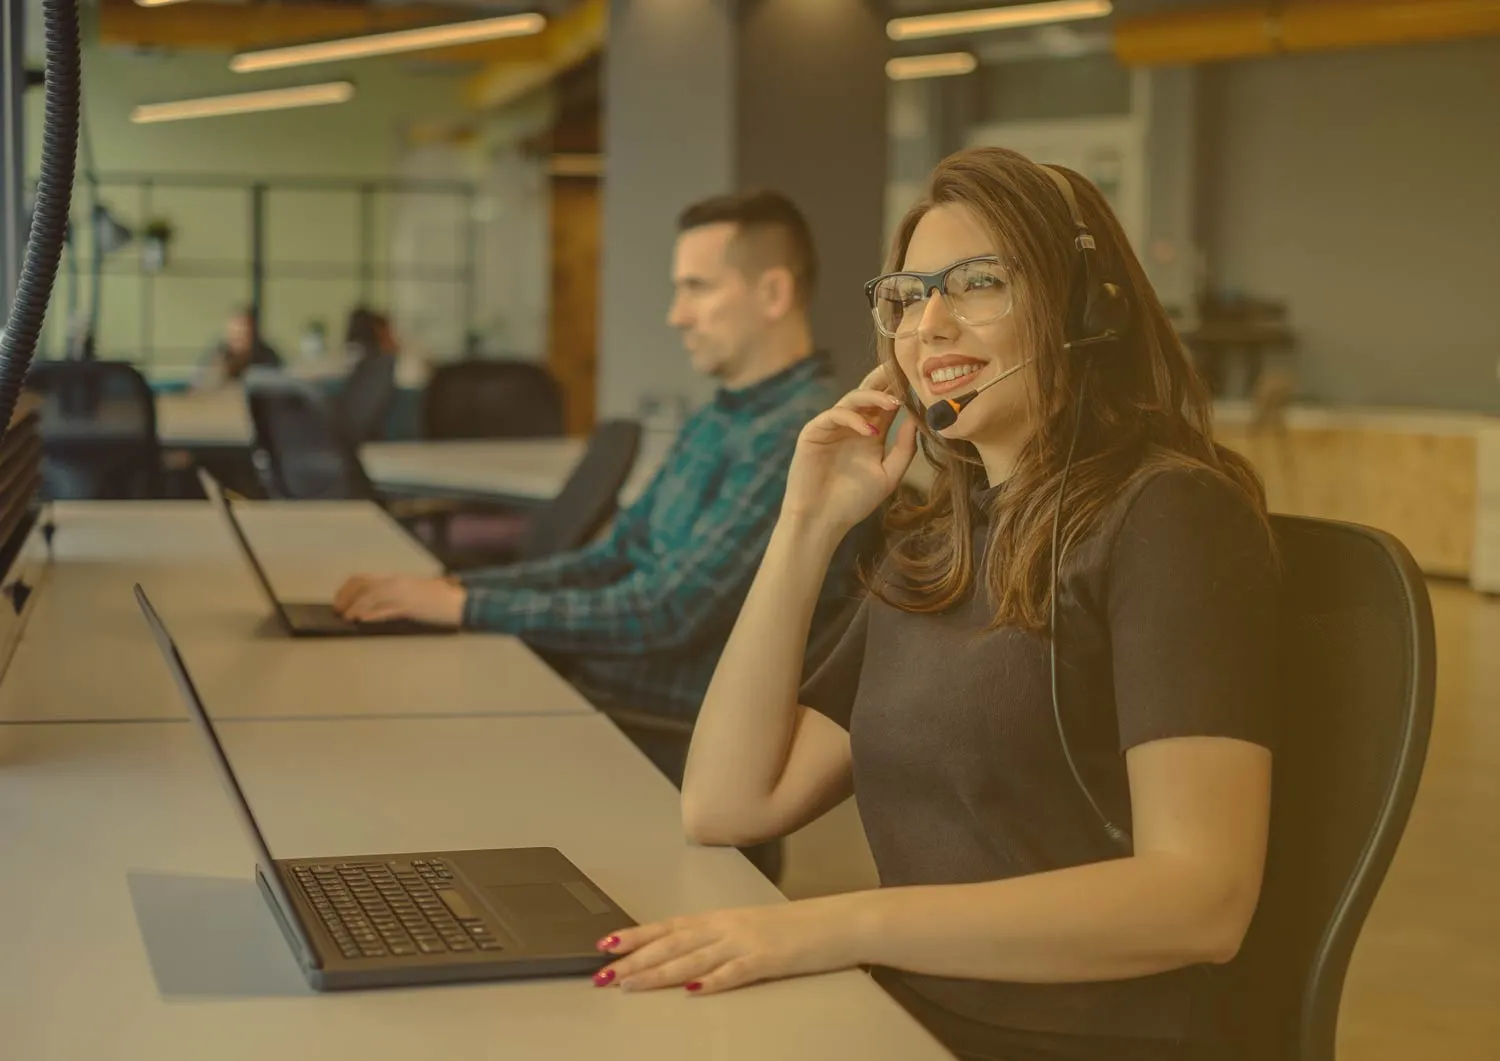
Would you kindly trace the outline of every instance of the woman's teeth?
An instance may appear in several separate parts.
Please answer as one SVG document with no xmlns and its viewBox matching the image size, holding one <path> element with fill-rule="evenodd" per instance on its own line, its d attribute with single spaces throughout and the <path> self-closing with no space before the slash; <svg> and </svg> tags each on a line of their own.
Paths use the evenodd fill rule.
<svg viewBox="0 0 1500 1061">
<path fill-rule="evenodd" d="M 928 375 L 932 383 L 941 383 L 959 379 L 978 372 L 982 366 L 975 364 L 953 366 L 936 369 Z"/>
</svg>

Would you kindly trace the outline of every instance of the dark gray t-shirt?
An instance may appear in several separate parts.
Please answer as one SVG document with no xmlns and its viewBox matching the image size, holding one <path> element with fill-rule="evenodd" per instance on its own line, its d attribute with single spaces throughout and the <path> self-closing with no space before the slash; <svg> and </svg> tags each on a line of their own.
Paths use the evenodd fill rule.
<svg viewBox="0 0 1500 1061">
<path fill-rule="evenodd" d="M 1121 857 L 1071 777 L 1054 725 L 1046 637 L 1011 628 L 985 630 L 994 608 L 983 588 L 945 614 L 906 613 L 873 598 L 865 602 L 844 639 L 803 688 L 802 701 L 850 730 L 857 803 L 883 886 L 950 884 L 1002 879 Z M 1062 715 L 1077 766 L 1111 822 L 1131 829 L 1125 750 L 1156 739 L 1192 735 L 1228 736 L 1271 747 L 1277 698 L 1275 635 L 1277 580 L 1270 541 L 1255 511 L 1231 485 L 1209 472 L 1174 468 L 1140 475 L 1110 506 L 1094 532 L 1063 557 L 1058 612 Z M 1212 1029 L 1214 969 L 1195 967 L 1133 980 L 1068 984 L 1001 983 L 898 973 L 911 988 L 954 1013 L 1000 1026 L 1058 1033 L 1198 1038 Z"/>
</svg>

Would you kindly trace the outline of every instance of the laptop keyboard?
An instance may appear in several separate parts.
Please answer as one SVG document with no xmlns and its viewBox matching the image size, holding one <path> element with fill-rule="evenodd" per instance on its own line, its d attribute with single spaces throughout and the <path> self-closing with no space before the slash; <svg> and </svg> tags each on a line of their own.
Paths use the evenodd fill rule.
<svg viewBox="0 0 1500 1061">
<path fill-rule="evenodd" d="M 369 862 L 295 866 L 290 869 L 345 959 L 500 950 L 504 949 L 455 886 L 451 867 L 439 858 L 408 862 Z"/>
</svg>

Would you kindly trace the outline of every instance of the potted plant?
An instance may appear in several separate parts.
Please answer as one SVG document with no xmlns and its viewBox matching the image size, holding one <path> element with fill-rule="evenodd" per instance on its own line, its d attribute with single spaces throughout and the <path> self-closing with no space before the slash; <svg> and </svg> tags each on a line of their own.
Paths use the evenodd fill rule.
<svg viewBox="0 0 1500 1061">
<path fill-rule="evenodd" d="M 145 226 L 142 235 L 142 265 L 145 270 L 152 273 L 159 272 L 166 267 L 168 256 L 168 245 L 173 235 L 173 230 L 169 222 L 163 219 L 154 219 Z"/>
</svg>

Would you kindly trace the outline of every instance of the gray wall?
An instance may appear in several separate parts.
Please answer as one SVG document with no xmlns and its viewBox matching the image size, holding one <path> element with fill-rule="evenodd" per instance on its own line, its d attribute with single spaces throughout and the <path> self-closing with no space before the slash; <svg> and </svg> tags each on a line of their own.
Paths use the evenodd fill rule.
<svg viewBox="0 0 1500 1061">
<path fill-rule="evenodd" d="M 852 386 L 874 365 L 873 331 L 862 284 L 879 271 L 883 256 L 887 130 L 884 20 L 872 0 L 752 0 L 744 3 L 739 43 L 737 175 L 740 187 L 773 186 L 789 194 L 808 216 L 819 251 L 821 278 L 811 313 L 816 342 L 831 352 L 841 376 Z"/>
<path fill-rule="evenodd" d="M 1156 293 L 1169 312 L 1186 312 L 1194 299 L 1198 252 L 1196 204 L 1197 190 L 1197 69 L 1192 67 L 1157 68 L 1149 73 L 1150 117 L 1145 146 L 1148 177 L 1145 241 L 1136 249 Z"/>
<path fill-rule="evenodd" d="M 1415 405 L 1500 411 L 1500 297 L 1500 40 L 1486 40 L 1289 57 L 1206 67 L 1201 73 L 1202 216 L 1214 282 L 1254 295 L 1285 298 L 1302 343 L 1297 368 L 1304 393 L 1336 402 Z"/>
<path fill-rule="evenodd" d="M 599 416 L 636 416 L 647 395 L 678 395 L 695 405 L 710 393 L 709 383 L 695 376 L 677 335 L 664 321 L 671 299 L 670 269 L 676 216 L 689 201 L 726 190 L 733 185 L 733 141 L 723 132 L 733 126 L 735 42 L 733 0 L 612 0 L 604 91 L 605 107 L 600 339 L 597 364 Z"/>
<path fill-rule="evenodd" d="M 822 276 L 812 313 L 817 342 L 833 351 L 842 375 L 855 380 L 872 349 L 869 320 L 862 301 L 862 283 L 879 270 L 886 163 L 885 41 L 879 3 L 863 0 L 612 0 L 606 72 L 604 234 L 598 407 L 602 416 L 639 415 L 644 401 L 696 405 L 710 395 L 713 385 L 694 373 L 676 335 L 664 322 L 671 295 L 670 265 L 677 213 L 691 201 L 715 193 L 766 185 L 788 192 L 807 213 L 819 246 Z"/>
</svg>

